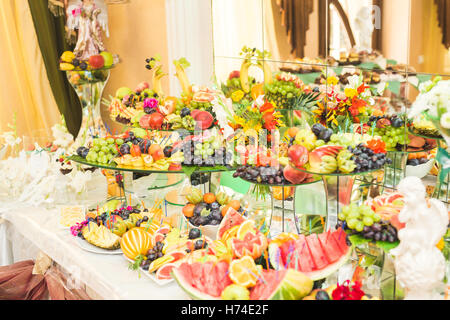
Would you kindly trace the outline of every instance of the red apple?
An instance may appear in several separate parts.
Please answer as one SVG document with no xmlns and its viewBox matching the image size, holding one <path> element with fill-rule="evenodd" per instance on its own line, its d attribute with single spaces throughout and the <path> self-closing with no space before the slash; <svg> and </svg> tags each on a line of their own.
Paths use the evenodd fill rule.
<svg viewBox="0 0 450 320">
<path fill-rule="evenodd" d="M 105 63 L 104 57 L 101 55 L 94 55 L 89 58 L 89 65 L 94 69 L 99 69 L 104 67 Z"/>
<path fill-rule="evenodd" d="M 162 125 L 164 121 L 164 117 L 161 113 L 157 112 L 156 112 L 150 115 L 149 125 L 152 130 L 157 130 L 161 129 Z"/>
<path fill-rule="evenodd" d="M 239 78 L 240 76 L 240 71 L 236 70 L 234 71 L 232 71 L 229 76 L 229 78 L 230 80 L 234 78 Z"/>
<path fill-rule="evenodd" d="M 288 152 L 288 156 L 291 162 L 297 167 L 301 167 L 305 165 L 308 161 L 308 150 L 304 146 L 298 145 L 294 145 L 289 148 Z"/>
</svg>

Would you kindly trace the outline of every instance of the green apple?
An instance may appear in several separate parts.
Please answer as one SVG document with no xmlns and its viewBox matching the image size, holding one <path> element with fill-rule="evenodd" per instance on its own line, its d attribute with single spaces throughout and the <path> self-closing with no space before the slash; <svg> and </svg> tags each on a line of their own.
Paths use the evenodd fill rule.
<svg viewBox="0 0 450 320">
<path fill-rule="evenodd" d="M 126 87 L 121 87 L 116 91 L 116 95 L 115 95 L 118 99 L 122 100 L 125 96 L 133 94 L 133 92 L 130 88 Z"/>
<path fill-rule="evenodd" d="M 112 54 L 108 52 L 104 51 L 105 52 L 101 52 L 100 55 L 103 56 L 105 62 L 104 67 L 107 68 L 111 67 L 112 66 L 114 62 L 114 58 Z"/>
<path fill-rule="evenodd" d="M 249 300 L 250 298 L 250 294 L 248 289 L 242 286 L 237 285 L 233 284 L 225 288 L 225 289 L 222 293 L 221 298 L 224 300 Z"/>
</svg>

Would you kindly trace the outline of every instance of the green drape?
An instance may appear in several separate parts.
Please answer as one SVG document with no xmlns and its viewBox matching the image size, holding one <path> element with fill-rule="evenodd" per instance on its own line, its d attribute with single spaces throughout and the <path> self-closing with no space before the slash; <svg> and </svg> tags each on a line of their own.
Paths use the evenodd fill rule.
<svg viewBox="0 0 450 320">
<path fill-rule="evenodd" d="M 64 16 L 56 17 L 53 16 L 48 7 L 48 0 L 28 0 L 29 5 L 35 28 L 37 37 L 45 65 L 47 74 L 53 94 L 60 111 L 64 116 L 69 132 L 76 137 L 81 126 L 82 112 L 80 102 L 74 90 L 69 83 L 66 78 L 65 72 L 59 70 L 59 58 L 64 51 L 72 50 L 65 40 L 65 20 Z"/>
</svg>

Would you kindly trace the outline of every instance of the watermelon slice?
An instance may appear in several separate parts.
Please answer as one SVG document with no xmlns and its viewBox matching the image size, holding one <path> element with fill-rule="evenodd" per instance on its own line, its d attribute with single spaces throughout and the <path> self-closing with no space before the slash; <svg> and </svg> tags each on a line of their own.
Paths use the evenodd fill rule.
<svg viewBox="0 0 450 320">
<path fill-rule="evenodd" d="M 228 263 L 224 261 L 221 261 L 217 263 L 210 262 L 202 263 L 184 263 L 172 270 L 172 276 L 183 290 L 194 300 L 215 300 L 219 299 L 223 290 L 228 286 L 232 284 L 232 282 L 228 276 Z"/>
<path fill-rule="evenodd" d="M 246 220 L 242 215 L 232 208 L 230 208 L 224 218 L 223 218 L 218 230 L 217 239 L 221 239 L 225 232 L 235 226 L 242 224 Z"/>
<path fill-rule="evenodd" d="M 256 285 L 251 289 L 250 298 L 252 300 L 299 300 L 308 295 L 311 291 L 313 287 L 313 281 L 302 273 L 293 269 L 287 269 L 278 271 L 270 270 L 263 270 L 261 278 Z"/>
<path fill-rule="evenodd" d="M 282 243 L 271 243 L 269 246 L 269 256 L 270 262 L 276 270 L 291 268 L 302 272 L 313 280 L 319 280 L 325 278 L 339 269 L 348 259 L 352 251 L 351 247 L 347 245 L 345 230 L 339 229 L 333 232 L 329 231 L 320 235 L 314 234 L 307 237 L 300 235 L 299 239 L 294 241 L 292 240 Z M 291 248 L 294 244 L 294 249 Z"/>
</svg>

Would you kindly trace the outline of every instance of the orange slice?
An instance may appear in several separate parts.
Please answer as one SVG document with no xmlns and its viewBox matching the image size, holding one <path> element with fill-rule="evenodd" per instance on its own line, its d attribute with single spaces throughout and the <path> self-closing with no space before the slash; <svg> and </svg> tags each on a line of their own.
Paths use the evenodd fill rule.
<svg viewBox="0 0 450 320">
<path fill-rule="evenodd" d="M 237 225 L 224 232 L 224 234 L 222 236 L 221 240 L 225 243 L 230 239 L 235 238 L 239 229 L 240 225 Z"/>
<path fill-rule="evenodd" d="M 243 240 L 244 240 L 245 235 L 250 232 L 251 233 L 255 235 L 256 234 L 255 223 L 253 220 L 248 220 L 246 221 L 240 225 L 236 235 L 238 239 Z"/>
<path fill-rule="evenodd" d="M 258 268 L 252 258 L 248 256 L 246 256 L 240 259 L 232 261 L 229 268 L 229 276 L 232 281 L 236 284 L 247 288 L 255 286 L 257 282 L 259 275 L 261 272 L 261 268 Z"/>
<path fill-rule="evenodd" d="M 260 96 L 264 94 L 264 85 L 263 83 L 259 83 L 254 85 L 251 90 L 251 95 L 253 99 L 254 100 L 255 100 Z"/>
<path fill-rule="evenodd" d="M 276 200 L 285 200 L 292 196 L 294 192 L 295 189 L 292 187 L 284 187 L 284 199 L 283 196 L 283 187 L 273 187 L 273 195 Z"/>
<path fill-rule="evenodd" d="M 162 257 L 155 260 L 150 264 L 148 272 L 151 273 L 155 272 L 156 271 L 163 266 L 172 262 L 175 261 L 175 257 L 170 255 L 166 255 Z"/>
<path fill-rule="evenodd" d="M 286 242 L 293 240 L 298 240 L 299 238 L 300 237 L 296 234 L 290 233 L 282 233 L 278 235 L 271 241 L 271 243 L 275 243 L 280 246 Z"/>
</svg>

